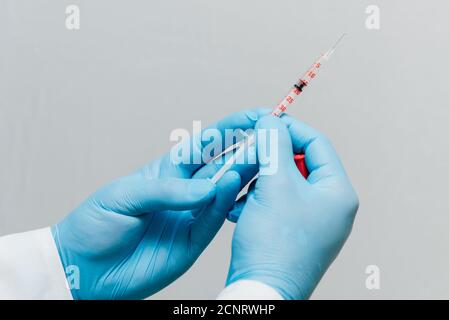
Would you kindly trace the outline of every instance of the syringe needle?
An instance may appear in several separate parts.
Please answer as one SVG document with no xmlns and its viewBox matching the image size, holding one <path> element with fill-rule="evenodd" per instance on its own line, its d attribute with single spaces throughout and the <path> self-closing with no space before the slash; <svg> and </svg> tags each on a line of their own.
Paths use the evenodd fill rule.
<svg viewBox="0 0 449 320">
<path fill-rule="evenodd" d="M 335 50 L 338 45 L 346 35 L 346 33 L 343 33 L 340 37 L 335 43 L 323 56 L 324 59 L 329 60 L 330 56 L 334 53 Z"/>
<path fill-rule="evenodd" d="M 343 33 L 340 37 L 335 43 L 331 49 L 331 50 L 335 50 L 335 49 L 342 40 L 347 34 L 348 33 Z"/>
</svg>

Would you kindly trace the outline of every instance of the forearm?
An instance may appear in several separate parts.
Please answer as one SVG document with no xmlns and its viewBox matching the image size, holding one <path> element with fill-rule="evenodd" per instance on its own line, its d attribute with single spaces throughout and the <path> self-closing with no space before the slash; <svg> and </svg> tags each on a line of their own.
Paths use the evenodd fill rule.
<svg viewBox="0 0 449 320">
<path fill-rule="evenodd" d="M 0 238 L 0 299 L 72 299 L 66 280 L 65 273 L 49 228 L 45 228 L 28 232 L 9 235 Z"/>
<path fill-rule="evenodd" d="M 221 300 L 283 300 L 282 296 L 273 288 L 263 283 L 258 281 L 246 280 L 241 280 L 233 283 L 225 288 L 216 299 Z"/>
</svg>

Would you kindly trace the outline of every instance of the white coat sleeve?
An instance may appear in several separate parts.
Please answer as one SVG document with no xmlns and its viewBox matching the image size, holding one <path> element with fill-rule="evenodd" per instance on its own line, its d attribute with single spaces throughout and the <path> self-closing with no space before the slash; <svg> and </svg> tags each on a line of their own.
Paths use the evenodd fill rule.
<svg viewBox="0 0 449 320">
<path fill-rule="evenodd" d="M 241 280 L 233 283 L 225 288 L 219 295 L 217 299 L 220 300 L 284 300 L 282 296 L 273 288 L 261 282 L 250 280 Z"/>
<path fill-rule="evenodd" d="M 66 277 L 50 228 L 46 228 L 27 232 L 0 237 L 0 299 L 22 299 L 26 300 L 33 299 L 55 299 L 60 300 L 73 299 L 67 284 Z"/>
</svg>

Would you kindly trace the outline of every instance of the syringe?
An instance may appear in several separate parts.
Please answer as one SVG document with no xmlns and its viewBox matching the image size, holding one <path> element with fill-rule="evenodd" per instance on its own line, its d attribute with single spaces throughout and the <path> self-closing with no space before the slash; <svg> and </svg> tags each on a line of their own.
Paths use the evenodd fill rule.
<svg viewBox="0 0 449 320">
<path fill-rule="evenodd" d="M 343 34 L 330 49 L 320 56 L 316 62 L 312 65 L 293 87 L 287 95 L 272 111 L 272 115 L 280 117 L 302 92 L 312 81 L 316 76 L 323 63 L 330 59 L 331 56 L 334 52 L 337 46 L 346 34 Z M 248 147 L 254 144 L 255 140 L 254 134 L 249 134 L 244 139 L 232 146 L 226 149 L 224 153 L 232 150 L 236 150 L 233 155 L 229 158 L 211 179 L 212 182 L 216 183 L 232 166 Z"/>
</svg>

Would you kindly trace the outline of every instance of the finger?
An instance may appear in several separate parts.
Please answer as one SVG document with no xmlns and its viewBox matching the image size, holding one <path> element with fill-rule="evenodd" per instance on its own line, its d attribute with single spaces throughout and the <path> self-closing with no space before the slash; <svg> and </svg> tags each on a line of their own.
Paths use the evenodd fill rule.
<svg viewBox="0 0 449 320">
<path fill-rule="evenodd" d="M 171 166 L 171 170 L 179 171 L 180 170 L 189 177 L 199 168 L 207 162 L 235 143 L 239 134 L 235 130 L 244 130 L 253 129 L 258 119 L 264 115 L 270 113 L 269 109 L 258 108 L 239 112 L 226 117 L 205 129 L 199 134 L 190 139 L 184 141 L 173 147 L 171 151 L 164 160 L 170 162 Z"/>
<path fill-rule="evenodd" d="M 317 130 L 298 120 L 288 115 L 283 115 L 282 120 L 287 126 L 289 130 L 293 146 L 294 153 L 304 153 L 305 157 L 306 165 L 309 171 L 308 181 L 311 183 L 315 183 L 325 178 L 338 177 L 346 177 L 345 171 L 341 162 L 329 139 Z"/>
<path fill-rule="evenodd" d="M 92 198 L 102 208 L 125 215 L 129 215 L 136 216 L 151 212 L 165 210 L 188 210 L 205 206 L 212 201 L 215 195 L 216 188 L 213 183 L 205 179 L 177 179 L 173 178 L 161 179 L 148 179 L 141 175 L 133 175 L 119 179 L 104 187 L 94 194 Z"/>
<path fill-rule="evenodd" d="M 282 178 L 293 175 L 304 182 L 304 178 L 300 177 L 296 168 L 293 157 L 293 150 L 292 143 L 289 131 L 285 123 L 277 117 L 269 115 L 260 119 L 256 125 L 257 151 L 261 177 L 267 176 L 276 175 Z"/>
<path fill-rule="evenodd" d="M 247 189 L 245 194 L 241 196 L 230 211 L 227 216 L 228 221 L 235 223 L 238 221 L 250 195 L 253 194 L 257 180 L 258 179 L 254 179 L 249 185 Z"/>
<path fill-rule="evenodd" d="M 243 210 L 246 204 L 247 197 L 246 195 L 243 197 L 238 201 L 237 201 L 232 209 L 228 214 L 227 216 L 227 220 L 233 223 L 237 223 Z"/>
<path fill-rule="evenodd" d="M 236 197 L 240 189 L 240 184 L 241 182 L 239 174 L 233 171 L 227 171 L 217 183 L 217 186 L 215 200 L 206 208 L 202 212 L 194 221 L 191 228 L 191 240 L 196 249 L 202 251 L 211 241 L 222 226 L 227 214 L 235 202 Z"/>
</svg>

